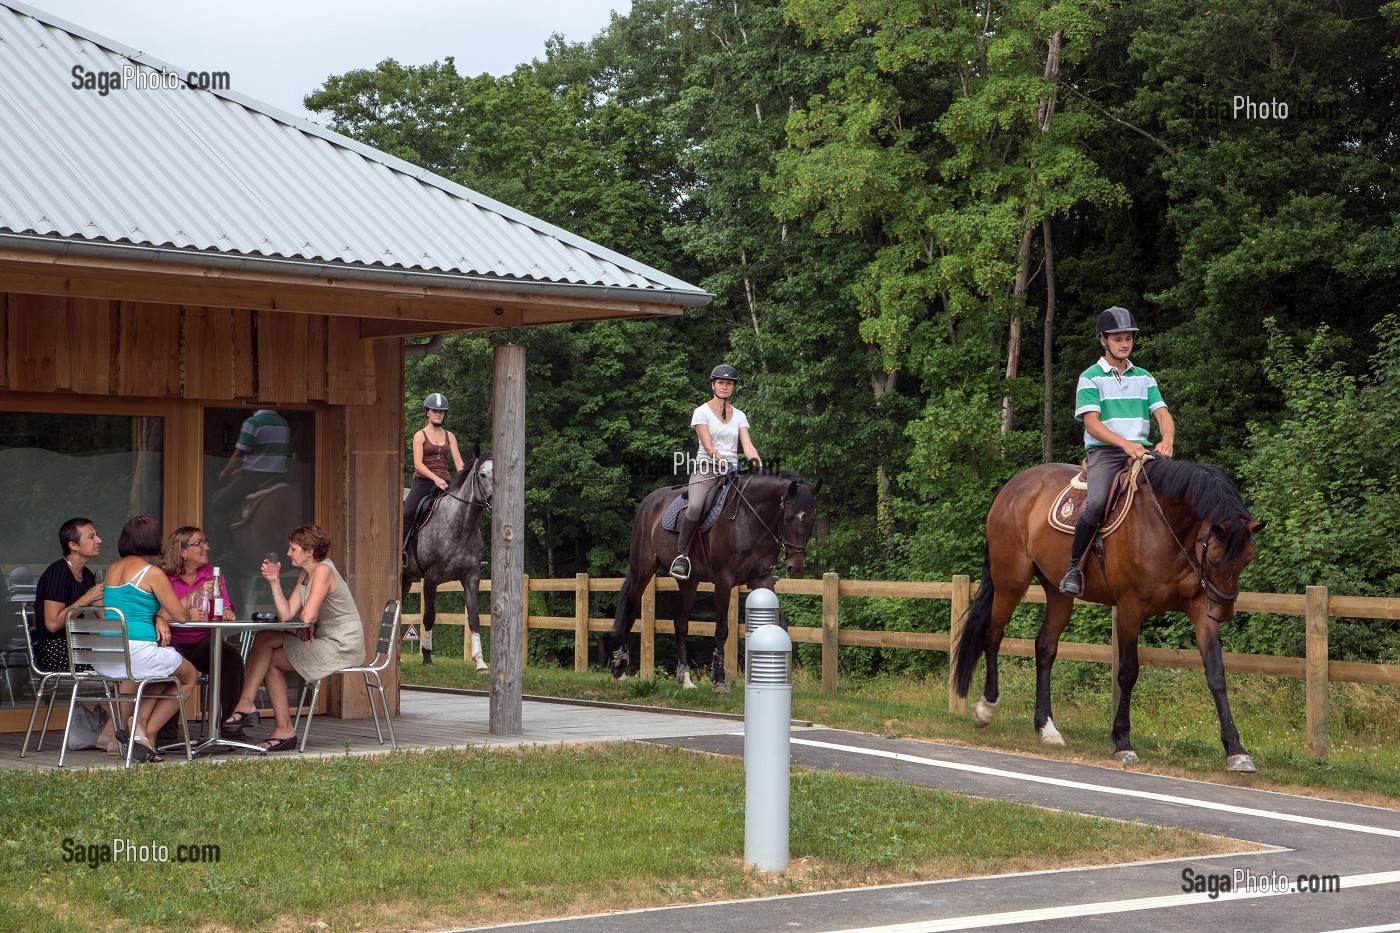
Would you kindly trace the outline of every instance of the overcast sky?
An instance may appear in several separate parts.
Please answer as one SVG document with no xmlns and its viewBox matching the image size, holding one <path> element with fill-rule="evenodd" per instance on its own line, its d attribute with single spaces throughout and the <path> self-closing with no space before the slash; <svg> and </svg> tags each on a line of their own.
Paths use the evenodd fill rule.
<svg viewBox="0 0 1400 933">
<path fill-rule="evenodd" d="M 371 68 L 388 57 L 413 66 L 454 56 L 461 75 L 508 74 L 519 64 L 544 57 L 545 41 L 557 31 L 571 42 L 588 41 L 609 26 L 611 12 L 628 13 L 632 0 L 399 0 L 388 3 L 365 0 L 242 0 L 233 4 L 165 0 L 23 0 L 39 9 L 186 70 L 229 71 L 232 89 L 304 118 L 311 118 L 300 102 L 329 76 L 358 68 Z"/>
</svg>

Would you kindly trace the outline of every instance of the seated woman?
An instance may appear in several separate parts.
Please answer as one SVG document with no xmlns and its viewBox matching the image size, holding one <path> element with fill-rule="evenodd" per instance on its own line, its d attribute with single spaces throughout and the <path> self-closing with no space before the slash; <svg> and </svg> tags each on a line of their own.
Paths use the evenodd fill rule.
<svg viewBox="0 0 1400 933">
<path fill-rule="evenodd" d="M 181 526 L 166 538 L 160 565 L 168 577 L 176 598 L 185 602 L 191 593 L 200 591 L 206 584 L 212 584 L 213 569 L 209 562 L 210 544 L 202 530 L 194 526 Z M 220 709 L 231 710 L 242 692 L 244 667 L 240 650 L 221 639 L 217 632 L 209 629 L 183 626 L 172 630 L 172 646 L 201 673 L 210 674 L 212 647 L 219 643 L 222 654 L 221 669 Z M 220 587 L 224 602 L 223 619 L 231 621 L 236 618 L 234 605 L 229 597 L 226 576 L 220 578 Z"/>
<path fill-rule="evenodd" d="M 197 680 L 198 671 L 171 646 L 171 631 L 167 620 L 188 621 L 188 614 L 175 595 L 168 579 L 155 563 L 160 557 L 162 538 L 159 522 L 148 516 L 136 516 L 122 527 L 118 543 L 119 559 L 107 570 L 103 603 L 109 608 L 119 609 L 126 618 L 131 651 L 130 657 L 132 673 L 137 678 L 175 676 L 187 695 Z M 140 721 L 132 722 L 129 738 L 119 731 L 117 737 L 135 743 L 133 758 L 143 761 L 163 761 L 149 739 L 181 708 L 174 696 L 142 704 Z M 109 677 L 122 677 L 127 672 L 122 664 L 95 665 L 97 672 Z M 149 692 L 163 694 L 172 692 L 171 684 L 154 685 Z"/>
<path fill-rule="evenodd" d="M 280 584 L 281 563 L 262 562 L 262 576 L 269 582 L 278 617 L 284 622 L 299 618 L 310 627 L 294 633 L 264 631 L 256 636 L 247 661 L 243 691 L 224 727 L 237 729 L 260 722 L 254 701 L 259 687 L 265 682 L 275 715 L 274 729 L 260 746 L 267 752 L 290 750 L 297 745 L 291 720 L 285 671 L 296 671 L 306 682 L 313 682 L 346 667 L 362 664 L 366 659 L 362 624 L 352 596 L 341 574 L 327 558 L 330 541 L 324 531 L 315 525 L 305 525 L 290 532 L 287 554 L 293 565 L 302 571 L 289 602 Z"/>
</svg>

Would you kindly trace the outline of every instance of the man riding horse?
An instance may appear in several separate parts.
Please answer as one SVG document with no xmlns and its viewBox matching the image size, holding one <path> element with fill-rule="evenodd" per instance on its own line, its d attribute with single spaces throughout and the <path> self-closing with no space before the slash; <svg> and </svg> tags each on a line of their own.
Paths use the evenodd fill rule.
<svg viewBox="0 0 1400 933">
<path fill-rule="evenodd" d="M 1116 305 L 1099 314 L 1096 333 L 1105 355 L 1080 375 L 1076 393 L 1075 419 L 1082 421 L 1085 429 L 1087 498 L 1075 526 L 1068 569 L 1058 588 L 1064 595 L 1079 596 L 1084 592 L 1082 558 L 1101 524 L 1112 482 L 1127 460 L 1145 457 L 1153 450 L 1168 458 L 1172 456 L 1175 424 L 1151 372 L 1133 365 L 1129 358 L 1138 328 L 1132 313 Z M 1153 448 L 1148 444 L 1151 420 L 1156 419 L 1162 438 Z"/>
</svg>

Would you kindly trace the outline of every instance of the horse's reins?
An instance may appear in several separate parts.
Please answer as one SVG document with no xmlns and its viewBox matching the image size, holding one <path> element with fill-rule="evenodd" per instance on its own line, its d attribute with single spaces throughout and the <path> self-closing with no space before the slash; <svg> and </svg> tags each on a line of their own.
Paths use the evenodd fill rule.
<svg viewBox="0 0 1400 933">
<path fill-rule="evenodd" d="M 1199 565 L 1192 557 L 1166 517 L 1146 469 L 1142 473 L 1144 483 L 1151 492 L 1153 501 L 1159 515 L 1206 595 L 1207 616 L 1217 622 L 1225 621 L 1214 614 L 1211 607 L 1212 596 L 1218 602 L 1228 605 L 1235 603 L 1239 596 L 1238 583 L 1234 594 L 1228 594 L 1221 590 L 1209 577 L 1209 565 L 1208 550 L 1211 540 L 1215 538 L 1215 532 L 1210 529 L 1201 541 L 1201 556 Z"/>
<path fill-rule="evenodd" d="M 744 485 L 736 482 L 735 485 L 739 500 L 754 514 L 760 525 L 775 541 L 779 545 L 780 553 L 780 559 L 786 556 L 787 551 L 805 553 L 805 546 L 798 546 L 790 543 L 784 538 L 785 516 L 784 506 L 787 496 L 786 492 L 781 495 L 778 502 L 777 532 L 768 526 L 765 519 L 760 515 L 744 493 Z M 726 516 L 731 520 L 737 517 L 737 509 L 733 516 Z"/>
</svg>

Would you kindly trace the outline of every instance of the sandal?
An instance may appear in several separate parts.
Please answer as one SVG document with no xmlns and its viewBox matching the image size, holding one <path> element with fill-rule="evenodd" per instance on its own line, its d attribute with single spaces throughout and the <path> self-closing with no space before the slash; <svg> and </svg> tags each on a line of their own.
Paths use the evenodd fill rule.
<svg viewBox="0 0 1400 933">
<path fill-rule="evenodd" d="M 223 723 L 221 730 L 223 734 L 240 734 L 246 727 L 259 725 L 261 721 L 260 713 L 256 710 L 250 711 L 235 710 Z"/>
<path fill-rule="evenodd" d="M 258 745 L 264 753 L 276 752 L 292 750 L 296 747 L 297 741 L 297 737 L 294 735 L 284 738 L 276 738 L 270 737 Z"/>
<path fill-rule="evenodd" d="M 134 736 L 132 747 L 132 761 L 159 763 L 164 762 L 165 758 L 153 749 L 149 744 L 149 738 L 142 736 Z"/>
</svg>

